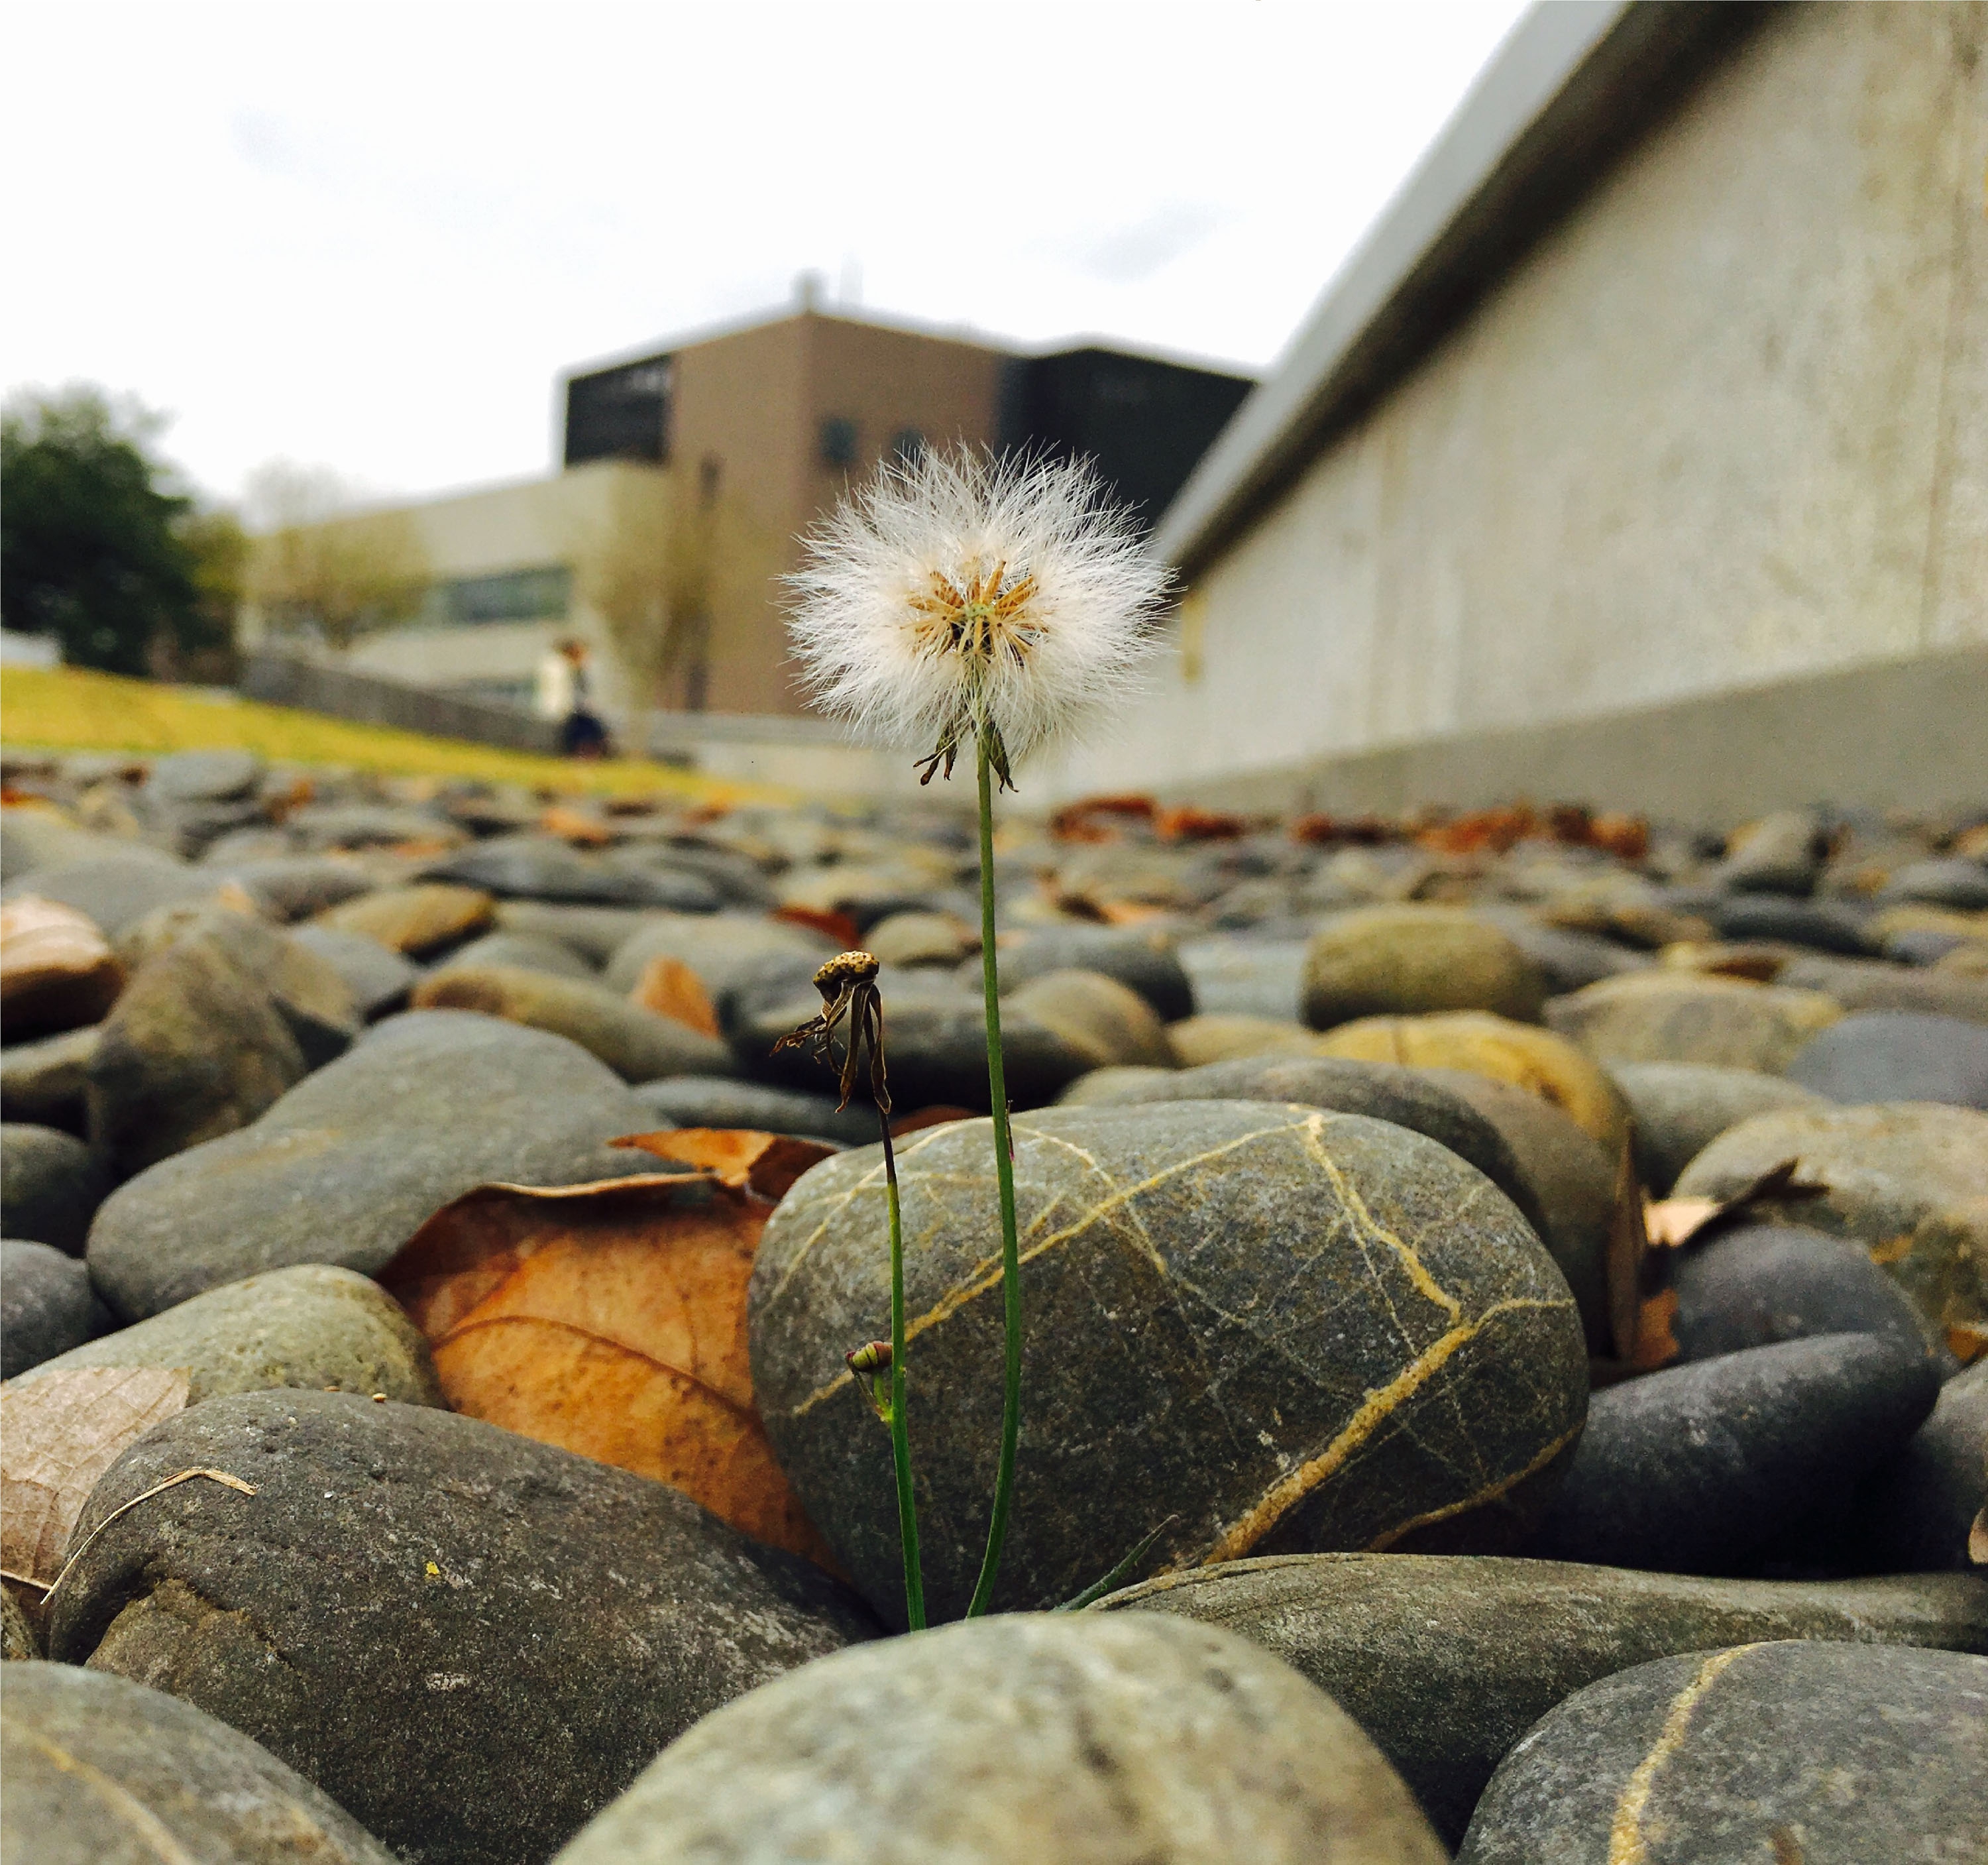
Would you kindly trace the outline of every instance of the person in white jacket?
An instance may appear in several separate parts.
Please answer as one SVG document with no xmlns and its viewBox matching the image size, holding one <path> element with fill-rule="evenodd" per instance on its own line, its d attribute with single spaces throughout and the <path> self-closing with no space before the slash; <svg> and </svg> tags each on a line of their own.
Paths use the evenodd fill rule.
<svg viewBox="0 0 1988 1865">
<path fill-rule="evenodd" d="M 605 724 L 591 707 L 587 665 L 589 652 L 583 642 L 570 636 L 556 643 L 539 662 L 536 674 L 534 709 L 539 717 L 561 721 L 561 750 L 565 756 L 598 759 L 607 754 L 608 742 Z"/>
</svg>

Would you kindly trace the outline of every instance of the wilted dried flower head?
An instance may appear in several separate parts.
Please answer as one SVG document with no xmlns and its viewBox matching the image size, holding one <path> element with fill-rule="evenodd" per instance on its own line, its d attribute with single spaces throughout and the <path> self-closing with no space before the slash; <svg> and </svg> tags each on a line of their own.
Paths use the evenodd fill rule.
<svg viewBox="0 0 1988 1865">
<path fill-rule="evenodd" d="M 962 740 L 984 734 L 995 770 L 1006 786 L 1010 760 L 1074 729 L 1127 692 L 1148 653 L 1168 574 L 1145 550 L 1128 510 L 1112 506 L 1089 462 L 1004 457 L 967 447 L 885 467 L 806 538 L 803 567 L 787 580 L 798 597 L 791 628 L 813 699 L 874 737 L 928 750 L 925 779 L 942 766 L 948 775 Z"/>
</svg>

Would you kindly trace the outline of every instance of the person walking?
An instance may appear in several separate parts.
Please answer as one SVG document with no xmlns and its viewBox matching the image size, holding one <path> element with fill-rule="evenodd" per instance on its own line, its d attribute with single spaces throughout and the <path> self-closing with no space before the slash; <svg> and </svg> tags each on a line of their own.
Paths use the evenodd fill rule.
<svg viewBox="0 0 1988 1865">
<path fill-rule="evenodd" d="M 560 721 L 561 754 L 574 758 L 600 759 L 609 754 L 609 740 L 605 723 L 592 707 L 587 668 L 589 652 L 583 642 L 570 636 L 558 641 L 539 664 L 534 707 L 539 716 Z"/>
</svg>

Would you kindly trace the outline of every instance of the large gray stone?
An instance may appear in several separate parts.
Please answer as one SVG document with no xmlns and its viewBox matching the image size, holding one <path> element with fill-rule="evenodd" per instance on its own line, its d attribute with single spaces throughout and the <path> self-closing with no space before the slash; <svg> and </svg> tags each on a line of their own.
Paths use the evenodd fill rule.
<svg viewBox="0 0 1988 1865">
<path fill-rule="evenodd" d="M 1790 1063 L 1787 1078 L 1840 1105 L 1912 1101 L 1940 1102 L 1988 1110 L 1988 1027 L 1956 1017 L 1906 1012 L 1853 1014 L 1810 1040 Z"/>
<path fill-rule="evenodd" d="M 292 943 L 324 960 L 343 981 L 362 1018 L 370 1021 L 404 1007 L 408 996 L 421 975 L 419 968 L 397 951 L 363 933 L 320 925 L 297 926 L 289 935 Z"/>
<path fill-rule="evenodd" d="M 1565 1480 L 1550 1503 L 1530 1551 L 1546 1558 L 1667 1572 L 1733 1573 L 1774 1542 L 1835 1528 L 1861 1477 L 1904 1445 L 1932 1410 L 1939 1391 L 1939 1372 L 1920 1342 L 1874 1333 L 1836 1333 L 1789 1340 L 1673 1366 L 1595 1393 Z"/>
<path fill-rule="evenodd" d="M 1797 1159 L 1802 1180 L 1827 1187 L 1825 1194 L 1760 1206 L 1761 1215 L 1849 1238 L 1861 1245 L 1899 1281 L 1936 1326 L 1988 1327 L 1988 1114 L 1927 1102 L 1860 1106 L 1822 1105 L 1757 1115 L 1727 1131 L 1696 1158 L 1677 1183 L 1677 1195 L 1719 1198 L 1737 1193 L 1786 1159 Z"/>
<path fill-rule="evenodd" d="M 1750 1070 L 1689 1062 L 1618 1062 L 1608 1070 L 1629 1103 L 1633 1119 L 1636 1163 L 1641 1182 L 1656 1197 L 1667 1196 L 1689 1161 L 1720 1134 L 1756 1114 L 1821 1104 L 1823 1097 L 1793 1082 Z"/>
<path fill-rule="evenodd" d="M 1587 1389 L 1581 1326 L 1564 1281 L 1520 1212 L 1483 1175 L 1422 1134 L 1365 1118 L 1263 1102 L 1205 1102 L 1053 1110 L 1016 1121 L 1015 1166 L 1022 1251 L 1024 1409 L 1015 1499 L 996 1605 L 1057 1603 L 1100 1578 L 1150 1531 L 1165 1525 L 1151 1564 L 1165 1567 L 1261 1551 L 1424 1544 L 1508 1546 L 1532 1519 L 1580 1429 Z M 754 1390 L 773 1447 L 810 1515 L 880 1613 L 902 1612 L 889 1443 L 843 1362 L 850 1346 L 881 1335 L 889 1311 L 881 1149 L 866 1147 L 823 1161 L 789 1191 L 762 1238 L 749 1298 Z M 963 1609 L 979 1564 L 999 1433 L 1002 1326 L 991 1125 L 982 1120 L 933 1128 L 899 1147 L 911 1335 L 909 1404 L 928 1602 L 936 1619 Z"/>
<path fill-rule="evenodd" d="M 403 1309 L 370 1279 L 350 1270 L 320 1264 L 300 1264 L 225 1285 L 43 1362 L 34 1374 L 87 1366 L 181 1368 L 190 1374 L 189 1404 L 218 1396 L 282 1387 L 338 1390 L 414 1404 L 444 1403 L 427 1342 Z"/>
<path fill-rule="evenodd" d="M 795 1860 L 860 1860 L 870 1865 L 1438 1865 L 1446 1857 L 1401 1783 L 1359 1730 L 1328 1698 L 1259 1650 L 1215 1628 L 1162 1620 L 1012 1614 L 840 1653 L 766 1686 L 712 1715 L 673 1745 L 559 1856 L 561 1865 L 786 1865 Z"/>
<path fill-rule="evenodd" d="M 116 1677 L 66 1665 L 32 1663 L 8 1666 L 0 1680 L 0 1762 L 8 1785 L 0 1804 L 0 1852 L 15 1865 L 397 1865 L 392 1855 L 330 1798 L 245 1735 L 178 1698 Z"/>
<path fill-rule="evenodd" d="M 49 1655 L 171 1691 L 253 1737 L 338 1801 L 413 1865 L 537 1865 L 699 1716 L 782 1672 L 870 1634 L 872 1623 L 844 1588 L 804 1562 L 752 1544 L 675 1490 L 447 1411 L 291 1390 L 214 1398 L 158 1426 L 113 1464 L 86 1505 L 73 1547 L 129 1499 L 185 1468 L 221 1469 L 254 1486 L 252 1497 L 203 1481 L 117 1518 L 81 1555 L 50 1608 Z"/>
<path fill-rule="evenodd" d="M 101 1164 L 90 1149 L 70 1134 L 42 1125 L 8 1122 L 0 1125 L 0 1225 L 8 1236 L 44 1243 L 75 1256 L 82 1255 L 90 1221 L 110 1186 Z"/>
<path fill-rule="evenodd" d="M 1788 1861 L 1970 1860 L 1981 1857 L 1983 1776 L 1988 1775 L 1988 1659 L 1953 1653 L 1792 1640 L 1749 1644 L 1655 1660 L 1593 1684 L 1562 1704 L 1523 1738 L 1494 1775 L 1458 1856 L 1458 1865 L 1583 1865 L 1625 1860 Z"/>
<path fill-rule="evenodd" d="M 1658 969 L 1608 980 L 1550 1000 L 1545 1014 L 1547 1024 L 1606 1063 L 1692 1062 L 1779 1074 L 1812 1037 L 1842 1016 L 1841 1006 L 1821 993 L 1755 983 L 1716 975 Z"/>
<path fill-rule="evenodd" d="M 379 1270 L 434 1210 L 479 1183 L 494 1180 L 553 1185 L 626 1175 L 628 1155 L 607 1151 L 606 1139 L 645 1129 L 645 1109 L 605 1066 L 563 1037 L 463 1012 L 418 1012 L 376 1025 L 340 1060 L 309 1077 L 248 1128 L 162 1162 L 120 1187 L 101 1207 L 90 1238 L 90 1262 L 106 1298 L 127 1320 L 139 1319 L 218 1285 L 299 1262 L 330 1262 L 369 1274 Z"/>
<path fill-rule="evenodd" d="M 1530 1559 L 1395 1555 L 1297 1555 L 1242 1561 L 1166 1576 L 1110 1596 L 1096 1609 L 1170 1612 L 1221 1626 L 1262 1646 L 1326 1691 L 1359 1725 L 1406 1781 L 1447 1843 L 1456 1843 L 1493 1770 L 1530 1726 L 1571 1694 L 1601 1678 L 1658 1657 L 1740 1642 L 1790 1638 L 1864 1641 L 1988 1653 L 1988 1581 L 1957 1576 L 1826 1582 L 1709 1579 Z"/>
<path fill-rule="evenodd" d="M 639 1005 L 590 978 L 569 978 L 537 969 L 507 964 L 465 964 L 454 960 L 418 985 L 411 999 L 415 1009 L 449 1009 L 478 1013 L 553 1033 L 579 1044 L 629 1081 L 644 1081 L 677 1075 L 721 1075 L 732 1065 L 731 1051 L 721 1040 Z"/>
<path fill-rule="evenodd" d="M 10 1379 L 90 1339 L 111 1325 L 110 1315 L 94 1294 L 85 1264 L 49 1245 L 30 1240 L 0 1237 L 0 1379 Z"/>
<path fill-rule="evenodd" d="M 1945 1383 L 1932 1414 L 1901 1451 L 1872 1474 L 1853 1511 L 1853 1521 L 1863 1529 L 1865 1559 L 1877 1570 L 1912 1571 L 1969 1568 L 1969 1529 L 1988 1504 L 1988 1361 L 1981 1361 Z"/>
</svg>

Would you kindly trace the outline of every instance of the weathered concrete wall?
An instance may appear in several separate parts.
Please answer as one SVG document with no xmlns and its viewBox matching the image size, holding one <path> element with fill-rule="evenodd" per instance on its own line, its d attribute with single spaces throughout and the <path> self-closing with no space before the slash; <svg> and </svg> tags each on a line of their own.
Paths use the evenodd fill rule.
<svg viewBox="0 0 1988 1865">
<path fill-rule="evenodd" d="M 1714 699 L 1871 663 L 1874 669 L 1988 641 L 1988 5 L 1803 5 L 1777 10 L 1500 283 L 1472 315 L 1209 567 L 1189 597 L 1151 697 L 1125 719 L 1117 740 L 1026 773 L 1037 795 L 1135 785 L 1197 790 L 1253 775 L 1273 787 L 1388 753 L 1396 772 L 1471 770 L 1435 748 L 1504 743 L 1499 767 L 1523 777 L 1525 740 L 1615 713 Z M 1783 791 L 1887 800 L 1952 790 L 1909 745 L 1879 758 L 1824 760 L 1814 736 L 1783 746 Z M 1988 717 L 1988 662 L 1963 656 L 1948 664 Z M 1612 790 L 1606 739 L 1562 769 Z M 1695 755 L 1759 757 L 1708 732 Z M 1733 788 L 1708 772 L 1705 796 Z"/>
</svg>

